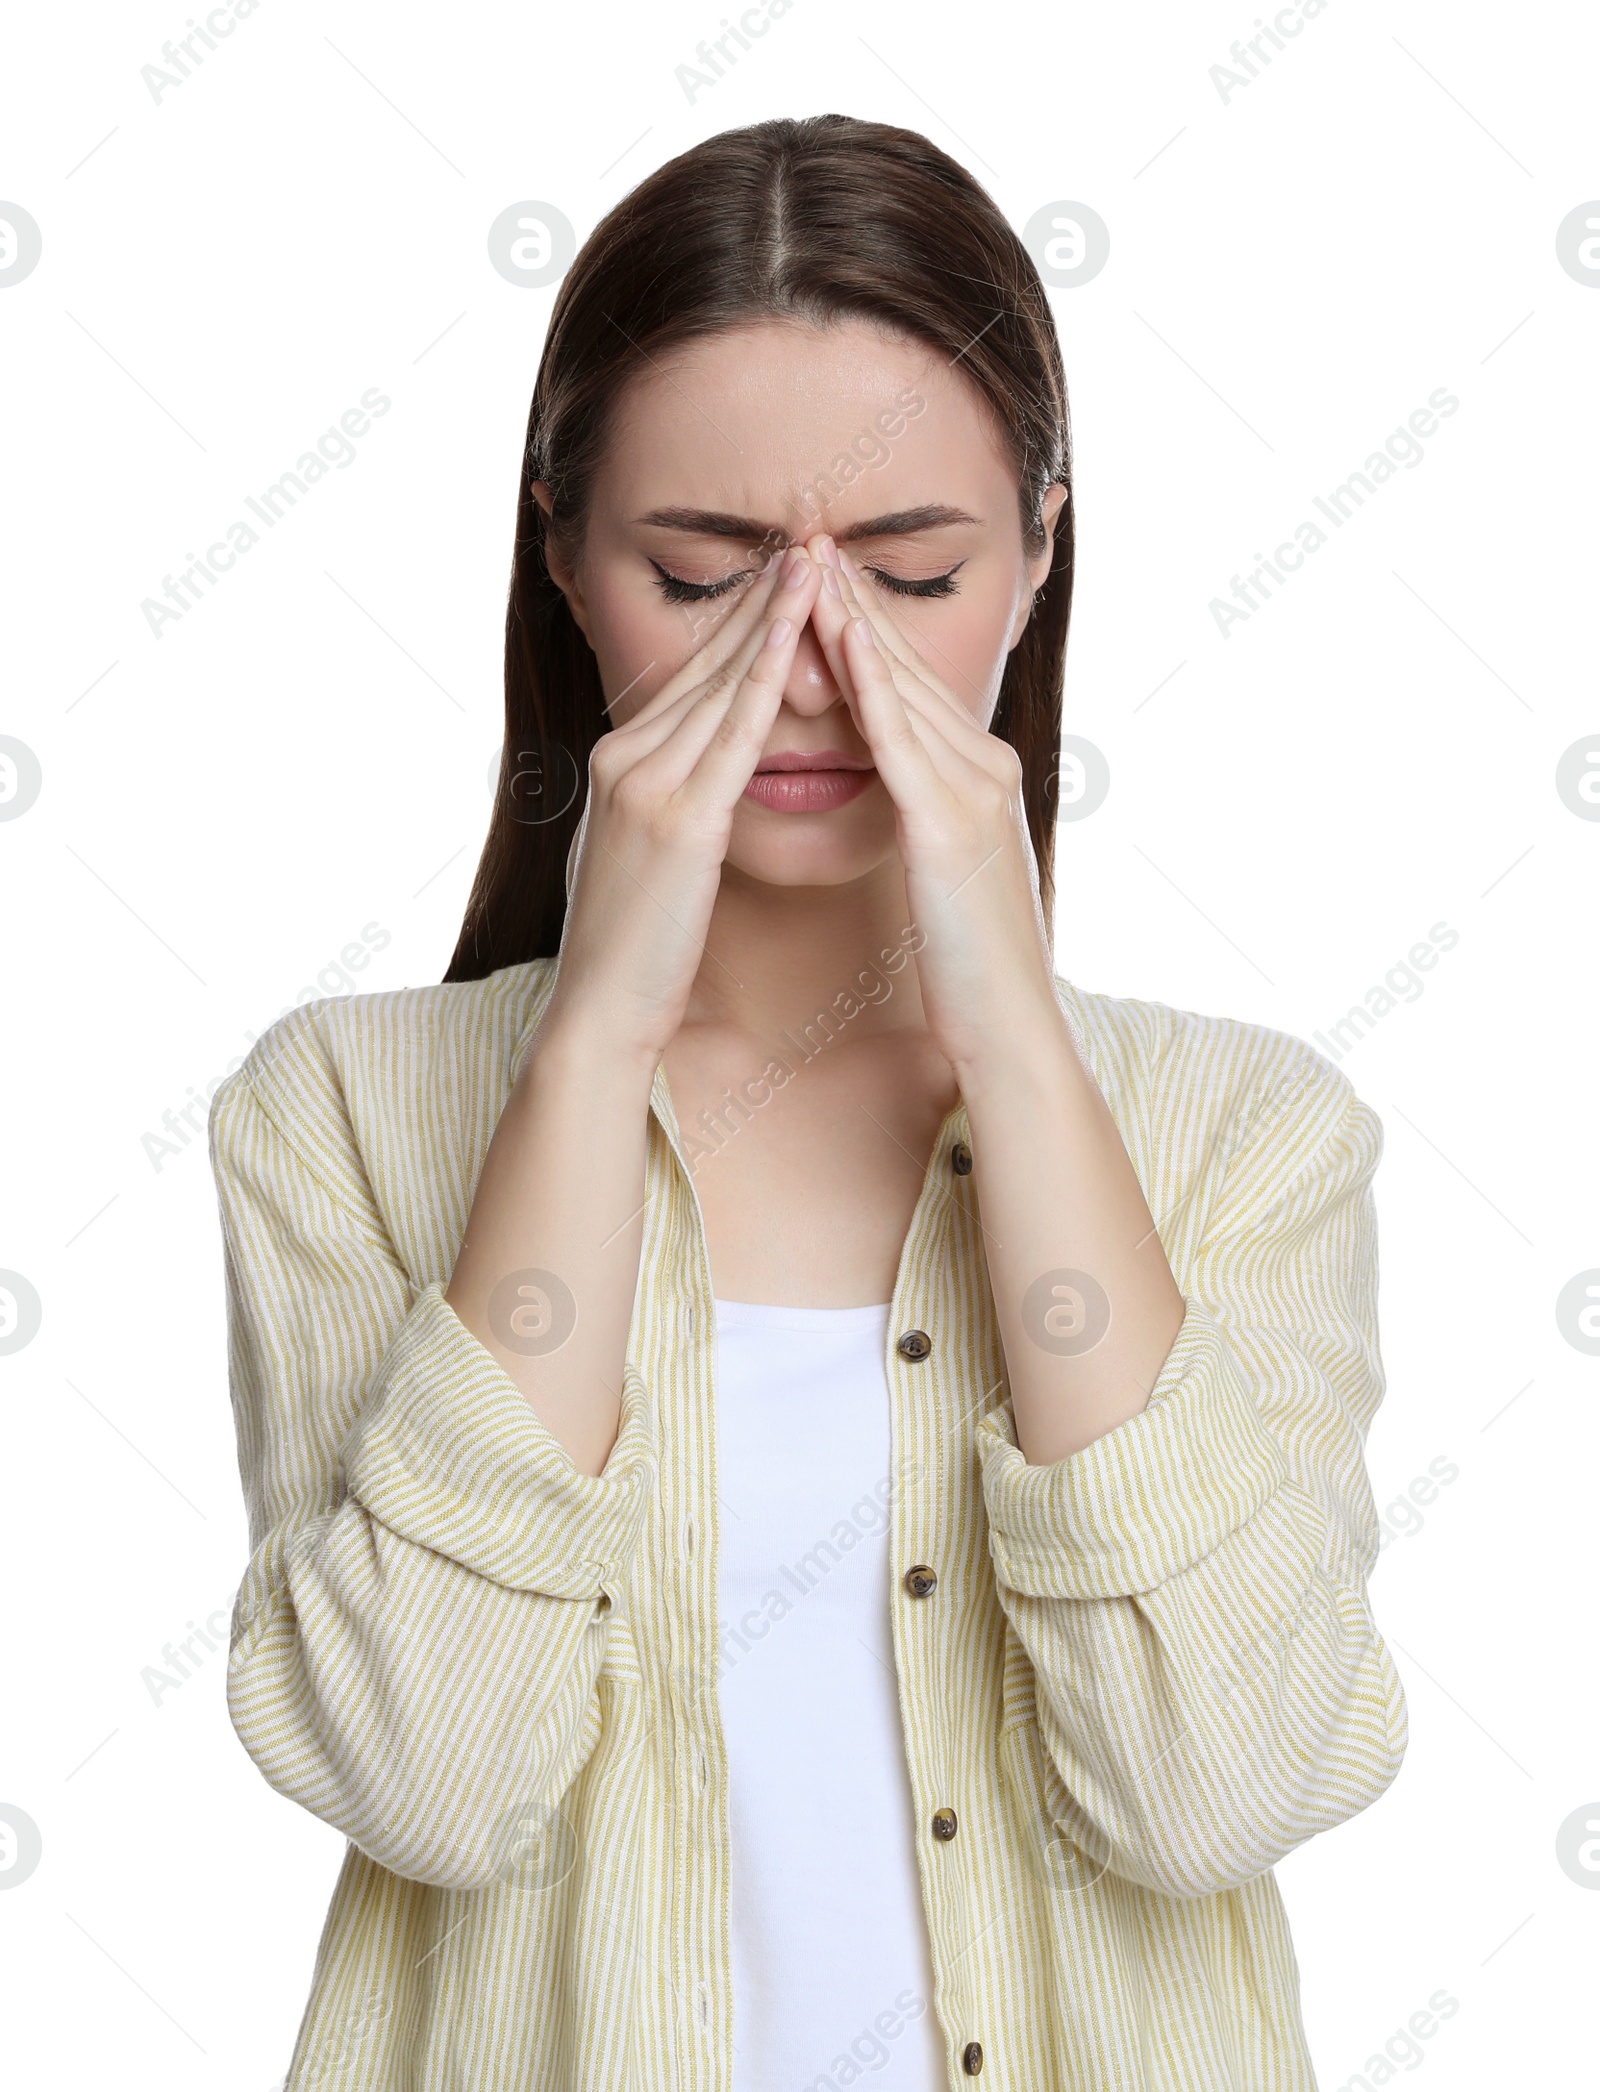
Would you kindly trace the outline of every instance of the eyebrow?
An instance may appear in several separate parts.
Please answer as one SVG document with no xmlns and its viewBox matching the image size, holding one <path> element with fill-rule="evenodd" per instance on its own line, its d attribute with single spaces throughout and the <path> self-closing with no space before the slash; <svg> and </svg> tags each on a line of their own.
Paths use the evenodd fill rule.
<svg viewBox="0 0 1600 2092">
<path fill-rule="evenodd" d="M 783 528 L 723 512 L 679 507 L 663 507 L 639 517 L 637 522 L 695 535 L 728 538 L 756 544 L 777 540 L 784 543 L 792 542 Z M 952 525 L 978 525 L 979 519 L 958 508 L 943 504 L 930 504 L 869 518 L 832 533 L 837 543 L 910 535 Z"/>
</svg>

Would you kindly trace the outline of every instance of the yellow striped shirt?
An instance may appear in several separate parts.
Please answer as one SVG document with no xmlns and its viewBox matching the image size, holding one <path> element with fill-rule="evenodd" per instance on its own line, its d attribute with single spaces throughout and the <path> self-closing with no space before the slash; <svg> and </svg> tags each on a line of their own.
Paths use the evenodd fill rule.
<svg viewBox="0 0 1600 2092">
<path fill-rule="evenodd" d="M 483 1157 L 555 974 L 539 959 L 479 980 L 311 1003 L 276 1023 L 214 1099 L 210 1130 L 226 1247 L 232 1393 L 253 1551 L 236 1603 L 228 1678 L 231 1720 L 266 1780 L 349 1839 L 287 2085 L 310 2092 L 728 2092 L 733 2052 L 727 1771 L 719 1725 L 713 1291 L 699 1208 L 663 1070 L 650 1097 L 644 1236 L 616 1447 L 599 1477 L 584 1476 L 444 1299 Z M 1141 1180 L 1187 1310 L 1146 1412 L 1058 1464 L 1029 1465 L 1016 1445 L 972 1182 L 951 1160 L 971 1131 L 960 1103 L 939 1128 L 898 1267 L 886 1346 L 894 1470 L 889 1604 L 938 2019 L 953 2089 L 979 2076 L 989 2092 L 1312 2092 L 1293 1953 L 1272 1865 L 1296 1845 L 1370 1804 L 1396 1775 L 1407 1733 L 1402 1692 L 1364 1598 L 1378 1539 L 1362 1444 L 1381 1393 L 1373 1179 L 1382 1127 L 1331 1060 L 1274 1029 L 1081 990 L 1058 977 L 1057 990 Z M 847 2053 L 797 2092 L 837 2092 L 870 2074 Z M 900 1580 L 913 1563 L 936 1568 L 936 1592 L 915 1599 Z M 932 1338 L 927 1357 L 902 1356 L 896 1338 L 914 1328 Z M 927 1828 L 940 1808 L 958 1813 L 953 1839 Z"/>
</svg>

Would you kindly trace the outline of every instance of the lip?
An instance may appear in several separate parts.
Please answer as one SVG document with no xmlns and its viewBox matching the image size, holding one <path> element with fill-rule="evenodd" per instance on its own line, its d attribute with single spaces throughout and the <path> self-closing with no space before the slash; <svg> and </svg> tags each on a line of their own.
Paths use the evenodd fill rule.
<svg viewBox="0 0 1600 2092">
<path fill-rule="evenodd" d="M 874 767 L 868 760 L 851 756 L 836 750 L 784 751 L 763 758 L 755 774 L 833 771 L 866 772 Z"/>
<path fill-rule="evenodd" d="M 842 807 L 866 792 L 878 777 L 873 766 L 803 758 L 779 767 L 777 759 L 751 776 L 742 796 L 770 810 L 787 814 L 816 814 Z"/>
</svg>

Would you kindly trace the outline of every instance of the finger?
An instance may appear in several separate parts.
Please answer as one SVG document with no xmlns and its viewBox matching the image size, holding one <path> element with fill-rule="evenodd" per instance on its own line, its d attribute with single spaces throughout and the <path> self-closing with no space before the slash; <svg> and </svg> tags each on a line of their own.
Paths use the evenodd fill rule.
<svg viewBox="0 0 1600 2092">
<path fill-rule="evenodd" d="M 914 667 L 890 652 L 891 671 L 904 702 L 915 717 L 940 742 L 958 751 L 962 759 L 975 765 L 994 778 L 1006 775 L 1007 757 L 988 728 L 917 658 Z M 864 585 L 864 576 L 844 551 L 839 551 L 841 598 L 848 615 L 865 616 L 882 644 L 886 624 L 892 636 L 899 629 L 885 608 Z"/>
<path fill-rule="evenodd" d="M 627 726 L 615 730 L 624 747 L 642 759 L 675 738 L 691 720 L 699 722 L 682 747 L 687 751 L 674 783 L 679 781 L 696 760 L 715 725 L 698 718 L 705 697 L 720 695 L 730 702 L 739 683 L 762 648 L 774 617 L 785 616 L 803 626 L 816 586 L 816 569 L 802 548 L 792 548 L 776 566 L 774 585 L 765 592 L 735 647 L 665 704 L 661 693 Z"/>
<path fill-rule="evenodd" d="M 850 670 L 845 654 L 843 634 L 852 612 L 845 603 L 838 569 L 818 560 L 818 586 L 811 614 L 811 623 L 831 674 L 859 732 L 861 728 Z"/>
<path fill-rule="evenodd" d="M 711 677 L 737 654 L 753 652 L 761 643 L 761 627 L 765 609 L 782 585 L 786 556 L 767 560 L 683 663 L 662 684 L 617 731 L 624 732 L 647 723 Z"/>
<path fill-rule="evenodd" d="M 763 689 L 774 665 L 765 659 L 774 630 L 782 624 L 793 629 L 773 645 L 787 647 L 787 660 L 792 663 L 799 633 L 804 629 L 817 584 L 815 568 L 809 560 L 800 560 L 797 578 L 777 595 L 750 646 L 708 683 L 684 695 L 672 712 L 646 730 L 648 750 L 629 770 L 638 769 L 653 789 L 666 793 L 680 791 L 739 703 L 742 688 L 758 662 L 763 666 L 757 685 Z M 751 768 L 770 730 L 771 718 L 767 717 Z M 741 736 L 739 720 L 731 731 L 736 742 Z"/>
<path fill-rule="evenodd" d="M 884 647 L 884 615 L 842 568 L 824 562 L 817 606 L 812 619 L 830 667 L 855 712 L 854 690 L 843 635 L 852 618 L 865 616 L 885 654 L 891 676 L 907 708 L 942 740 L 964 744 L 968 759 L 981 759 L 981 745 L 990 738 L 949 694 L 926 687 L 921 676 Z"/>
<path fill-rule="evenodd" d="M 870 579 L 843 548 L 836 548 L 839 560 L 843 600 L 851 613 L 868 617 L 904 683 L 922 688 L 929 698 L 941 704 L 974 732 L 985 734 L 972 712 L 936 673 L 912 641 L 887 599 L 870 583 Z"/>
<path fill-rule="evenodd" d="M 850 615 L 867 615 L 906 692 L 916 680 L 928 683 L 930 692 L 958 712 L 964 709 L 956 698 L 943 687 L 906 635 L 899 621 L 876 591 L 866 588 L 866 576 L 828 534 L 820 533 L 807 545 L 823 568 L 823 598 L 819 613 L 819 636 L 834 643 Z"/>
<path fill-rule="evenodd" d="M 707 607 L 715 621 L 684 659 L 615 731 L 624 732 L 644 727 L 694 692 L 740 652 L 759 631 L 765 609 L 778 590 L 781 562 L 773 561 L 760 573 L 752 576 L 728 605 L 720 601 Z M 649 675 L 657 663 L 651 662 L 636 683 Z M 608 712 L 618 700 L 608 702 Z"/>
<path fill-rule="evenodd" d="M 793 666 L 800 635 L 806 625 L 805 595 L 800 595 L 795 615 L 777 614 L 767 625 L 762 645 L 740 679 L 730 702 L 723 708 L 710 701 L 702 708 L 710 722 L 702 751 L 680 787 L 681 802 L 698 813 L 724 815 L 738 802 L 765 748 Z M 812 592 L 817 583 L 813 569 L 801 587 Z"/>
<path fill-rule="evenodd" d="M 858 614 L 870 614 L 881 644 L 897 663 L 933 681 L 931 666 L 924 660 L 901 621 L 902 613 L 893 609 L 878 587 L 867 587 L 870 578 L 828 533 L 818 533 L 807 545 L 814 558 L 837 573 L 843 586 L 841 599 Z"/>
<path fill-rule="evenodd" d="M 926 807 L 933 795 L 945 796 L 955 781 L 942 775 L 928 744 L 900 694 L 887 656 L 877 644 L 873 627 L 864 617 L 852 616 L 843 629 L 842 648 L 847 677 L 854 692 L 862 730 L 880 775 L 898 808 Z M 945 763 L 962 761 L 949 750 Z"/>
</svg>

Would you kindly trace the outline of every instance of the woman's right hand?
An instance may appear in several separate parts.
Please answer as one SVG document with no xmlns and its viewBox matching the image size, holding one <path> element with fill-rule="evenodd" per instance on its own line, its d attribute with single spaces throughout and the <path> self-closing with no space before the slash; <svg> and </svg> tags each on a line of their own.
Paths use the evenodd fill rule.
<svg viewBox="0 0 1600 2092">
<path fill-rule="evenodd" d="M 804 549 L 796 546 L 768 565 L 710 637 L 627 723 L 603 733 L 590 756 L 588 797 L 573 847 L 575 866 L 555 985 L 539 1031 L 580 1035 L 652 1072 L 681 1025 L 701 959 L 737 805 L 766 745 L 821 576 Z"/>
</svg>

